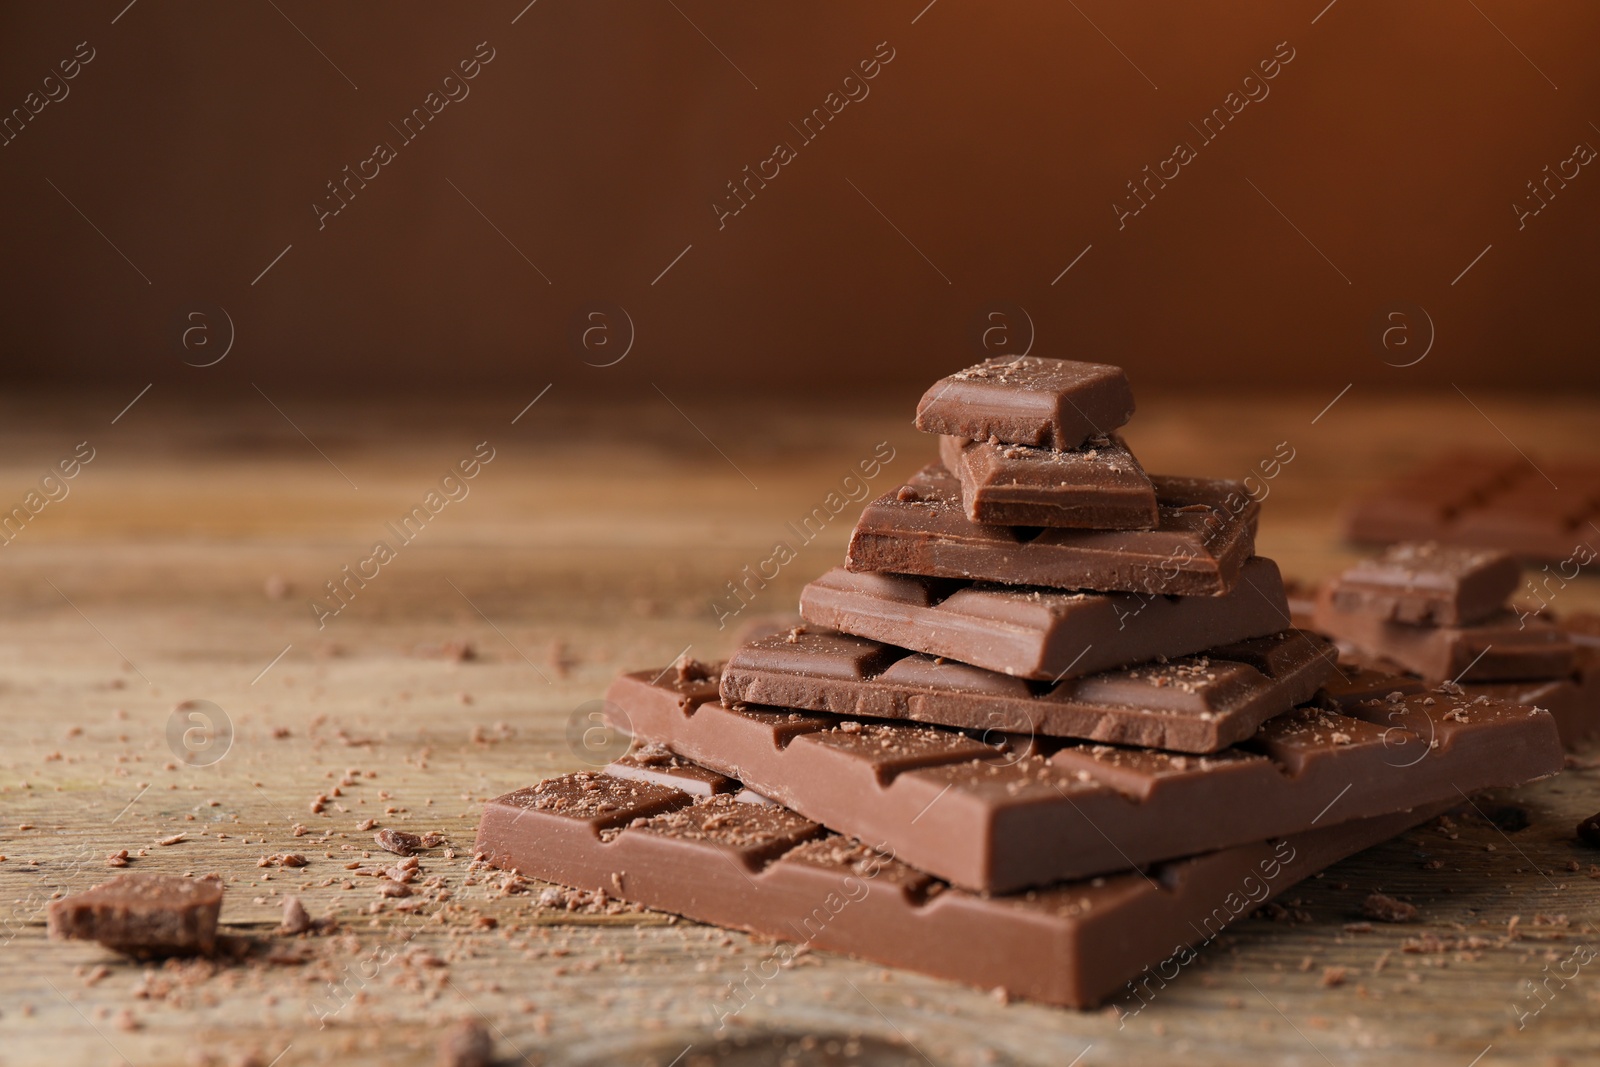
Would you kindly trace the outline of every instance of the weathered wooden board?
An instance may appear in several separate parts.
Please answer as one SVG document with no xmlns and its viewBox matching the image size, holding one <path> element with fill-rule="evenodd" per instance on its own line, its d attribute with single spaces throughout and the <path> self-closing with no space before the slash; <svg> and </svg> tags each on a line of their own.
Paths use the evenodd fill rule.
<svg viewBox="0 0 1600 1067">
<path fill-rule="evenodd" d="M 0 501 L 20 500 L 52 463 L 88 439 L 96 458 L 0 552 L 0 904 L 8 921 L 0 971 L 0 1063 L 427 1063 L 444 1022 L 484 1015 L 508 1063 L 820 1063 L 834 1042 L 840 1062 L 913 1063 L 1425 1063 L 1586 1062 L 1600 1045 L 1600 970 L 1575 963 L 1593 953 L 1600 908 L 1600 854 L 1575 841 L 1573 824 L 1600 807 L 1600 771 L 1578 769 L 1508 796 L 1532 817 L 1519 832 L 1464 818 L 1451 838 L 1428 828 L 1361 855 L 1289 894 L 1291 919 L 1244 921 L 1135 1014 L 1062 1012 L 819 953 L 756 987 L 754 1000 L 721 1032 L 710 1021 L 768 949 L 755 940 L 649 914 L 569 914 L 465 871 L 480 800 L 582 763 L 586 707 L 616 669 L 724 653 L 741 623 L 791 609 L 801 583 L 841 558 L 853 502 L 807 543 L 788 525 L 855 492 L 859 465 L 885 440 L 896 454 L 869 486 L 877 493 L 934 456 L 933 442 L 908 427 L 913 396 L 876 409 L 678 396 L 685 417 L 661 401 L 610 405 L 553 393 L 512 423 L 534 390 L 499 402 L 313 403 L 278 397 L 306 437 L 258 398 L 216 405 L 154 392 L 113 425 L 126 397 L 8 397 L 0 424 Z M 1271 483 L 1260 544 L 1292 576 L 1319 578 L 1353 557 L 1333 526 L 1340 500 L 1446 442 L 1600 457 L 1596 402 L 1568 399 L 1400 399 L 1353 391 L 1315 421 L 1329 397 L 1300 395 L 1228 400 L 1146 396 L 1127 436 L 1148 469 L 1243 477 L 1287 440 L 1296 457 Z M 229 884 L 223 919 L 233 932 L 268 937 L 286 893 L 339 920 L 342 934 L 291 943 L 309 957 L 302 964 L 169 968 L 127 964 L 90 945 L 46 942 L 41 907 L 51 894 L 99 882 L 111 850 L 130 849 L 133 870 L 220 872 Z M 364 821 L 448 833 L 459 854 L 424 861 L 451 894 L 385 903 L 346 863 L 377 864 Z M 495 457 L 406 545 L 388 529 L 484 440 Z M 180 763 L 187 715 L 211 701 L 233 724 L 231 750 L 207 767 Z M 397 551 L 320 630 L 309 601 L 383 539 Z M 741 607 L 727 589 L 785 540 L 797 555 L 719 630 L 717 616 Z M 1354 928 L 1363 898 L 1377 887 L 1420 906 L 1417 923 Z M 1560 591 L 1555 608 L 1600 606 L 1600 583 L 1586 578 Z M 310 860 L 300 869 L 256 866 L 260 857 L 293 851 Z M 318 814 L 311 802 L 349 778 Z"/>
</svg>

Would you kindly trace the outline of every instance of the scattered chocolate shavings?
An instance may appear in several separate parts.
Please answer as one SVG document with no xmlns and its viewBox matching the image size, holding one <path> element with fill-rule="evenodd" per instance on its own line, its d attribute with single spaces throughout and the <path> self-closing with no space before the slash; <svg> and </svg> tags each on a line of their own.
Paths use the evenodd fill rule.
<svg viewBox="0 0 1600 1067">
<path fill-rule="evenodd" d="M 1335 987 L 1344 984 L 1347 976 L 1347 968 L 1340 966 L 1330 966 L 1323 969 L 1320 984 L 1325 987 Z"/>
</svg>

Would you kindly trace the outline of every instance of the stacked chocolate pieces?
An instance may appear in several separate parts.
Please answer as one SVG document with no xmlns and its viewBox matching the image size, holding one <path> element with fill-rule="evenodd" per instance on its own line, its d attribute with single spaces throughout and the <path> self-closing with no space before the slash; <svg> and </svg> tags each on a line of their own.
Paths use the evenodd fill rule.
<svg viewBox="0 0 1600 1067">
<path fill-rule="evenodd" d="M 1342 654 L 1353 662 L 1411 677 L 1411 689 L 1448 684 L 1468 693 L 1547 708 L 1555 717 L 1563 742 L 1570 747 L 1600 733 L 1600 647 L 1580 622 L 1559 625 L 1546 613 L 1514 608 L 1509 600 L 1523 578 L 1520 566 L 1508 552 L 1423 542 L 1394 544 L 1377 557 L 1359 562 L 1325 585 L 1317 596 L 1313 625 L 1340 643 Z"/>
<path fill-rule="evenodd" d="M 1053 1003 L 1084 1007 L 1181 967 L 1226 924 L 1329 863 L 1407 830 L 1471 791 L 1554 774 L 1562 760 L 1550 715 L 1501 700 L 1403 691 L 1386 675 L 1338 670 L 1331 641 L 1288 626 L 1289 609 L 1276 565 L 1253 554 L 1258 505 L 1236 483 L 1145 474 L 1115 432 L 1134 410 L 1125 377 L 1116 367 L 1027 358 L 993 360 L 936 383 L 919 406 L 918 427 L 940 434 L 943 459 L 863 510 L 844 566 L 809 584 L 800 600 L 807 625 L 751 640 L 721 666 L 689 662 L 620 676 L 608 692 L 611 717 L 642 744 L 601 773 L 569 774 L 491 801 L 477 843 L 487 862 L 700 919 Z"/>
</svg>

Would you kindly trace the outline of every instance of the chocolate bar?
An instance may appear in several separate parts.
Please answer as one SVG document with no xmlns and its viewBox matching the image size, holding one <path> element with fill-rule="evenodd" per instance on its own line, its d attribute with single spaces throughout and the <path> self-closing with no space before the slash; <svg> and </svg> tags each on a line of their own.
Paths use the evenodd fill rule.
<svg viewBox="0 0 1600 1067">
<path fill-rule="evenodd" d="M 1080 449 L 1060 450 L 944 436 L 939 440 L 942 464 L 959 478 L 962 485 L 965 514 L 972 522 L 1016 526 L 1040 526 L 1097 529 L 1154 529 L 1159 519 L 1155 491 L 1149 478 L 1118 434 L 1092 438 Z"/>
<path fill-rule="evenodd" d="M 1153 659 L 1194 654 L 1216 645 L 1281 632 L 1289 623 L 1289 609 L 1276 563 L 1258 556 L 1245 563 L 1234 590 L 1221 596 L 1174 597 L 1128 593 L 1083 593 L 914 576 L 853 572 L 837 567 L 807 585 L 800 596 L 801 615 L 810 623 L 1018 677 L 1054 681 Z"/>
<path fill-rule="evenodd" d="M 1371 699 L 1381 699 L 1396 693 L 1405 696 L 1427 692 L 1427 688 L 1419 678 L 1390 670 L 1376 669 L 1368 665 L 1341 661 L 1336 670 L 1324 683 L 1317 699 L 1317 705 L 1336 709 Z"/>
<path fill-rule="evenodd" d="M 1205 654 L 1050 683 L 1029 681 L 830 631 L 795 632 L 761 639 L 734 651 L 723 671 L 719 690 L 724 702 L 826 712 L 844 716 L 917 721 L 968 729 L 1074 738 L 1198 753 L 1210 753 L 1249 737 L 1265 720 L 1309 699 L 1336 666 L 1332 644 L 1318 635 L 1292 630 L 1210 650 Z"/>
<path fill-rule="evenodd" d="M 1055 1004 L 1088 1008 L 1117 992 L 1149 966 L 1192 953 L 1228 924 L 1312 873 L 1433 817 L 1436 808 L 1374 817 L 1160 865 L 1150 872 L 1131 872 L 1006 896 L 984 896 L 949 886 L 883 851 L 832 833 L 784 807 L 742 804 L 723 793 L 701 798 L 667 785 L 580 771 L 502 796 L 486 803 L 475 848 L 490 865 L 720 925 Z M 796 951 L 783 944 L 769 951 L 773 967 L 792 959 Z"/>
<path fill-rule="evenodd" d="M 1588 612 L 1575 612 L 1561 617 L 1559 625 L 1573 643 L 1581 647 L 1600 649 L 1600 614 Z"/>
<path fill-rule="evenodd" d="M 1134 411 L 1134 400 L 1123 369 L 1115 366 L 1047 358 L 1000 356 L 949 376 L 931 385 L 919 403 L 915 423 L 919 430 L 973 440 L 994 438 L 998 442 L 1066 450 L 1081 447 L 1090 436 L 1103 435 L 1127 423 Z"/>
<path fill-rule="evenodd" d="M 865 506 L 852 534 L 845 564 L 850 570 L 975 579 L 1011 584 L 1176 595 L 1221 595 L 1234 588 L 1241 566 L 1253 553 L 1259 506 L 1237 482 L 1164 476 L 1153 476 L 1159 507 L 1159 524 L 1152 530 L 1099 531 L 1052 528 L 992 526 L 972 522 L 965 513 L 959 480 L 940 464 L 921 469 L 908 483 Z"/>
<path fill-rule="evenodd" d="M 117 876 L 90 889 L 50 902 L 47 913 L 47 927 L 51 938 L 92 940 L 129 955 L 143 957 L 212 953 L 216 946 L 216 930 L 223 894 L 222 881 L 217 877 L 198 878 L 148 873 L 130 873 Z"/>
<path fill-rule="evenodd" d="M 1510 554 L 1498 551 L 1443 545 L 1434 542 L 1406 543 L 1392 545 L 1376 558 L 1362 560 L 1342 573 L 1331 585 L 1331 604 L 1341 611 L 1367 614 L 1403 623 L 1453 626 L 1481 622 L 1502 610 L 1521 579 L 1521 568 Z"/>
<path fill-rule="evenodd" d="M 1443 455 L 1355 502 L 1346 513 L 1346 535 L 1355 542 L 1432 541 L 1501 549 L 1525 558 L 1573 561 L 1578 567 L 1594 561 L 1600 541 L 1600 463 L 1577 461 L 1542 464 L 1537 468 L 1527 459 L 1464 452 Z"/>
<path fill-rule="evenodd" d="M 1538 618 L 1519 618 L 1515 612 L 1504 610 L 1479 623 L 1462 626 L 1421 626 L 1392 621 L 1378 614 L 1341 610 L 1334 606 L 1330 589 L 1323 589 L 1315 617 L 1317 630 L 1368 654 L 1417 674 L 1430 683 L 1561 678 L 1571 673 L 1575 660 L 1575 648 L 1560 629 Z"/>
<path fill-rule="evenodd" d="M 1549 711 L 1555 721 L 1562 745 L 1570 750 L 1600 735 L 1600 672 L 1593 663 L 1586 663 L 1572 677 L 1555 679 L 1468 684 L 1462 687 L 1466 694 L 1536 706 Z"/>
<path fill-rule="evenodd" d="M 702 780 L 707 770 L 738 779 L 763 795 L 835 830 L 865 841 L 887 842 L 905 862 L 968 889 L 999 892 L 1113 871 L 1307 829 L 1314 824 L 1383 814 L 1485 788 L 1514 785 L 1560 771 L 1563 753 L 1550 715 L 1505 703 L 1441 694 L 1375 698 L 1385 716 L 1421 715 L 1409 730 L 1380 719 L 1352 693 L 1345 713 L 1317 708 L 1298 709 L 1272 719 L 1241 745 L 1204 757 L 989 733 L 979 739 L 949 728 L 851 720 L 809 712 L 727 708 L 708 680 L 681 681 L 669 672 L 622 674 L 606 697 L 621 713 L 616 724 L 653 745 L 611 766 L 612 774 L 660 780 L 686 773 L 681 789 L 706 793 L 732 786 Z M 686 771 L 674 755 L 694 761 Z"/>
</svg>

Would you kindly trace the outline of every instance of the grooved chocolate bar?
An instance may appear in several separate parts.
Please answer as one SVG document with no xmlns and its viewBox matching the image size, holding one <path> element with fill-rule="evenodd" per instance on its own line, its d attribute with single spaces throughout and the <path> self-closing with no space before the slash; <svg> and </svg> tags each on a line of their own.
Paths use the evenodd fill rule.
<svg viewBox="0 0 1600 1067">
<path fill-rule="evenodd" d="M 1105 437 L 1092 437 L 1082 448 L 1059 450 L 943 436 L 940 440 L 941 461 L 961 481 L 965 514 L 973 523 L 1103 529 L 1154 529 L 1159 518 L 1155 491 L 1149 478 L 1118 434 L 1111 434 Z"/>
<path fill-rule="evenodd" d="M 1436 541 L 1504 550 L 1525 558 L 1577 561 L 1580 566 L 1594 560 L 1600 543 L 1600 463 L 1579 461 L 1540 464 L 1537 468 L 1527 459 L 1466 452 L 1443 455 L 1356 501 L 1346 513 L 1347 537 L 1357 542 Z"/>
<path fill-rule="evenodd" d="M 1134 411 L 1134 400 L 1123 369 L 1115 366 L 1047 358 L 1002 356 L 990 359 L 933 383 L 919 403 L 915 424 L 919 430 L 969 439 L 993 439 L 1005 443 L 1062 449 L 1078 448 L 1091 436 L 1105 434 L 1128 422 Z"/>
<path fill-rule="evenodd" d="M 1224 926 L 1308 875 L 1424 821 L 1438 812 L 1427 809 L 1357 821 L 1161 865 L 1151 872 L 1132 872 L 1007 896 L 982 896 L 949 886 L 883 852 L 835 834 L 783 807 L 742 804 L 723 794 L 697 798 L 671 786 L 579 772 L 505 795 L 486 803 L 475 848 L 488 864 L 705 921 L 1055 1004 L 1089 1008 L 1115 992 L 1144 968 L 1210 939 Z M 787 960 L 794 952 L 781 946 L 772 955 Z"/>
<path fill-rule="evenodd" d="M 1461 626 L 1421 626 L 1398 622 L 1368 612 L 1339 610 L 1333 603 L 1331 589 L 1325 589 L 1319 597 L 1315 618 L 1317 630 L 1373 656 L 1418 674 L 1427 682 L 1524 680 L 1564 677 L 1573 671 L 1576 649 L 1559 628 L 1537 618 L 1519 618 L 1514 611 L 1504 610 L 1479 623 Z"/>
<path fill-rule="evenodd" d="M 1233 588 L 1242 565 L 1253 553 L 1259 506 L 1237 482 L 1154 475 L 1160 522 L 1153 530 L 1106 531 L 984 525 L 972 522 L 965 513 L 959 480 L 940 464 L 932 464 L 918 472 L 906 484 L 866 505 L 852 534 L 845 565 L 851 570 L 974 579 L 1025 585 L 1177 595 L 1219 595 Z"/>
<path fill-rule="evenodd" d="M 1073 592 L 925 577 L 832 570 L 805 586 L 800 599 L 801 614 L 808 622 L 905 648 L 1028 679 L 1059 680 L 1153 659 L 1197 653 L 1215 645 L 1281 632 L 1289 623 L 1289 610 L 1278 568 L 1271 560 L 1255 557 L 1246 563 L 1233 590 L 1221 596 L 1199 597 Z"/>
<path fill-rule="evenodd" d="M 1481 622 L 1501 611 L 1522 577 L 1520 566 L 1510 554 L 1498 551 L 1443 545 L 1434 542 L 1392 544 L 1376 558 L 1361 560 L 1332 581 L 1330 591 L 1331 604 L 1340 611 L 1363 613 L 1407 624 L 1459 625 Z"/>
<path fill-rule="evenodd" d="M 795 632 L 759 639 L 735 651 L 723 671 L 720 688 L 723 702 L 825 712 L 850 717 L 906 719 L 970 729 L 1064 737 L 1199 753 L 1213 752 L 1249 737 L 1266 720 L 1308 700 L 1335 668 L 1334 648 L 1325 638 L 1303 631 L 1291 630 L 1210 650 L 1205 654 L 1051 683 L 1029 681 L 830 631 Z"/>
<path fill-rule="evenodd" d="M 949 728 L 849 720 L 815 713 L 727 708 L 708 680 L 679 680 L 668 672 L 620 675 L 607 692 L 619 726 L 656 745 L 611 769 L 635 777 L 682 774 L 672 753 L 733 778 L 815 821 L 861 840 L 886 843 L 907 863 L 968 889 L 998 892 L 1120 870 L 1161 860 L 1459 797 L 1457 792 L 1517 784 L 1560 771 L 1563 759 L 1555 723 L 1546 712 L 1459 695 L 1419 694 L 1364 702 L 1350 693 L 1344 712 L 1305 707 L 1271 719 L 1247 742 L 1206 757 L 994 734 L 978 739 Z"/>
</svg>

